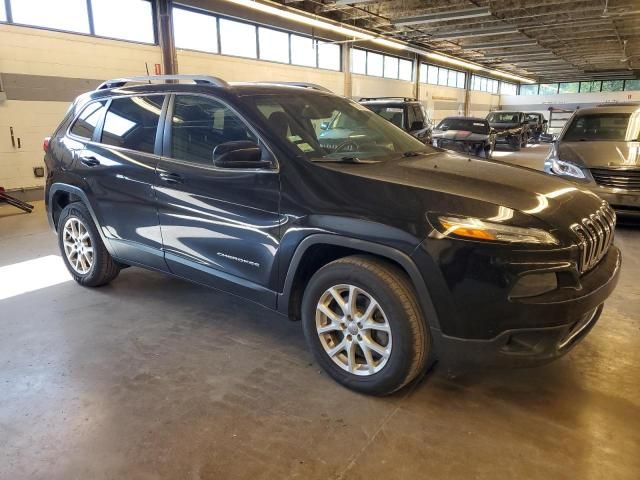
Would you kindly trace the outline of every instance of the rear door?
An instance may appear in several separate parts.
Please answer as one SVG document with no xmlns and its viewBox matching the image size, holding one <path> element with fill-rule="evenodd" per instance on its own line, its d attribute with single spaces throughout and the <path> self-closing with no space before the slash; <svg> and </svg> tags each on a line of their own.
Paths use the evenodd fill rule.
<svg viewBox="0 0 640 480">
<path fill-rule="evenodd" d="M 106 113 L 100 121 L 93 141 L 85 143 L 83 151 L 78 152 L 77 169 L 83 177 L 88 193 L 104 234 L 110 241 L 118 258 L 127 262 L 143 265 L 162 270 L 167 270 L 163 254 L 154 188 L 156 176 L 155 172 L 161 147 L 161 135 L 157 132 L 166 95 L 147 95 L 125 96 L 111 99 L 106 106 Z"/>
<path fill-rule="evenodd" d="M 269 290 L 276 273 L 274 260 L 279 244 L 281 219 L 279 215 L 280 186 L 277 164 L 263 143 L 263 159 L 272 159 L 272 167 L 262 169 L 220 168 L 213 165 L 213 150 L 219 144 L 231 141 L 248 140 L 260 142 L 257 136 L 236 111 L 219 99 L 202 95 L 176 94 L 170 104 L 165 125 L 163 155 L 158 165 L 157 190 L 160 223 L 167 263 L 172 273 L 275 306 L 275 293 Z"/>
</svg>

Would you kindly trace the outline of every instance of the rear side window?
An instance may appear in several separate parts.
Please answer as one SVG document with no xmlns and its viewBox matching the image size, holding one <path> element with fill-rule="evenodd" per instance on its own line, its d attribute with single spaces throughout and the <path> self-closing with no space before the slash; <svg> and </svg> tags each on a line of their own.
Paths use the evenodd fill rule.
<svg viewBox="0 0 640 480">
<path fill-rule="evenodd" d="M 153 95 L 151 96 L 134 96 L 113 99 L 105 118 L 102 134 L 102 143 L 147 153 L 153 153 L 159 120 L 164 99 L 164 95 Z"/>
<path fill-rule="evenodd" d="M 106 105 L 106 101 L 92 102 L 86 106 L 75 121 L 70 130 L 71 133 L 76 136 L 87 140 L 91 140 L 95 129 L 98 123 L 105 114 Z"/>
<path fill-rule="evenodd" d="M 171 156 L 174 158 L 199 164 L 212 165 L 214 148 L 221 143 L 245 140 L 250 140 L 257 143 L 257 139 L 240 118 L 230 109 L 225 105 L 213 99 L 200 96 L 176 95 L 172 117 Z"/>
</svg>

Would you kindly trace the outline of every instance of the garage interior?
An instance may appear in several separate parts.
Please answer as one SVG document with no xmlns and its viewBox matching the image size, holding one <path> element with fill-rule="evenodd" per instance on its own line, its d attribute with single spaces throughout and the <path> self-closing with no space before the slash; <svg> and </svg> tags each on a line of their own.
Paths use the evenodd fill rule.
<svg viewBox="0 0 640 480">
<path fill-rule="evenodd" d="M 11 196 L 35 206 L 30 214 L 2 201 L 0 209 L 0 479 L 137 478 L 303 478 L 307 479 L 428 478 L 583 478 L 636 479 L 640 477 L 640 290 L 634 277 L 640 273 L 640 233 L 637 222 L 619 222 L 615 235 L 624 259 L 620 281 L 592 332 L 571 353 L 548 365 L 529 369 L 475 368 L 456 372 L 436 367 L 417 382 L 387 398 L 368 397 L 344 389 L 321 371 L 306 347 L 300 325 L 242 299 L 147 270 L 129 267 L 111 284 L 94 290 L 75 284 L 64 265 L 42 201 L 45 178 L 42 143 L 56 129 L 74 98 L 108 79 L 153 74 L 210 74 L 229 81 L 310 82 L 349 98 L 392 97 L 419 99 L 434 125 L 447 116 L 484 117 L 495 109 L 544 113 L 550 134 L 559 134 L 572 111 L 596 105 L 640 101 L 640 5 L 636 0 L 556 1 L 281 0 L 277 2 L 242 0 L 0 0 L 0 184 Z M 498 147 L 492 159 L 542 171 L 551 144 L 533 143 L 519 151 Z"/>
</svg>

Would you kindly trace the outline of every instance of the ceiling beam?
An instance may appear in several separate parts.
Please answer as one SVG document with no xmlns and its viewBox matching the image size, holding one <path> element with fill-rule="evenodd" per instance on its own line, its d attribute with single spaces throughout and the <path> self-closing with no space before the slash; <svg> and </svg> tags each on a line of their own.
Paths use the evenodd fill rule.
<svg viewBox="0 0 640 480">
<path fill-rule="evenodd" d="M 518 29 L 513 26 L 503 26 L 499 27 L 493 27 L 470 29 L 437 34 L 431 36 L 431 40 L 441 40 L 472 37 L 487 36 L 503 34 L 508 34 L 519 33 Z"/>
<path fill-rule="evenodd" d="M 491 16 L 491 10 L 487 7 L 479 7 L 460 10 L 447 11 L 438 13 L 424 14 L 412 16 L 393 18 L 391 19 L 391 23 L 395 25 L 410 25 L 434 23 L 460 19 L 473 18 L 487 16 Z"/>
</svg>

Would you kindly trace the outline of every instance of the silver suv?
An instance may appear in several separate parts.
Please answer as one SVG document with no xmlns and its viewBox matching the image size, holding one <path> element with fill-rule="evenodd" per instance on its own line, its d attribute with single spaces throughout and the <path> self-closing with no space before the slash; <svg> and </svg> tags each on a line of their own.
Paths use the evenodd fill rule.
<svg viewBox="0 0 640 480">
<path fill-rule="evenodd" d="M 545 171 L 552 174 L 559 175 L 583 184 L 608 202 L 618 213 L 640 217 L 640 104 L 613 104 L 577 110 L 569 120 L 558 138 L 553 144 L 549 155 L 545 161 Z"/>
</svg>

